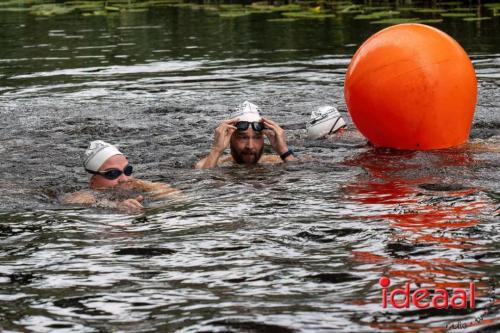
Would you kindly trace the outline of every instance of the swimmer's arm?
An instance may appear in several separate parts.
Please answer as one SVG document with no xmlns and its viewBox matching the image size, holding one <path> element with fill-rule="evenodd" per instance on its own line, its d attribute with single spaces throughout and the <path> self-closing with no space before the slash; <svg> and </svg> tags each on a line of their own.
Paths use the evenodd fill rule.
<svg viewBox="0 0 500 333">
<path fill-rule="evenodd" d="M 93 207 L 112 209 L 117 209 L 123 211 L 130 212 L 128 213 L 138 212 L 143 208 L 139 201 L 143 201 L 141 196 L 136 198 L 130 199 L 125 200 L 121 202 L 117 201 L 113 201 L 106 199 L 97 199 L 93 193 L 88 191 L 84 190 L 69 194 L 63 198 L 63 202 L 66 204 L 85 205 Z"/>
<path fill-rule="evenodd" d="M 69 194 L 63 198 L 63 202 L 66 204 L 85 205 L 94 207 L 107 208 L 111 208 L 113 209 L 118 208 L 119 204 L 116 202 L 105 199 L 97 199 L 95 195 L 91 192 L 83 190 L 77 192 Z"/>
<path fill-rule="evenodd" d="M 77 204 L 90 205 L 94 205 L 98 202 L 97 201 L 96 197 L 90 192 L 86 191 L 80 191 L 66 195 L 63 199 L 64 204 Z"/>
<path fill-rule="evenodd" d="M 136 179 L 135 178 L 130 181 L 136 189 L 151 193 L 152 198 L 158 199 L 164 197 L 168 195 L 178 195 L 182 192 L 168 185 L 163 183 L 153 182 Z"/>
<path fill-rule="evenodd" d="M 223 151 L 213 148 L 207 156 L 199 161 L 195 166 L 196 169 L 205 169 L 212 168 L 218 165 L 220 156 L 221 156 L 222 152 Z"/>
<path fill-rule="evenodd" d="M 239 119 L 237 118 L 233 118 L 228 120 L 223 121 L 215 130 L 214 135 L 214 141 L 213 146 L 209 154 L 195 165 L 195 169 L 205 169 L 212 168 L 220 164 L 219 159 L 223 153 L 225 149 L 230 145 L 230 139 L 237 127 L 234 126 Z"/>
<path fill-rule="evenodd" d="M 67 204 L 86 205 L 94 207 L 107 208 L 118 208 L 118 203 L 116 202 L 105 199 L 97 199 L 95 195 L 88 191 L 83 190 L 73 193 L 72 193 L 63 198 L 63 203 Z"/>
</svg>

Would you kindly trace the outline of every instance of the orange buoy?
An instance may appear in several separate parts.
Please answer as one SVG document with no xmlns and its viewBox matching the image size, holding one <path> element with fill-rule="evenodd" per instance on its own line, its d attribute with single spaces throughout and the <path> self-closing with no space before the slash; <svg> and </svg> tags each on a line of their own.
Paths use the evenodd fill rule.
<svg viewBox="0 0 500 333">
<path fill-rule="evenodd" d="M 421 24 L 400 24 L 385 29 L 375 34 L 362 44 L 353 57 L 346 75 L 344 91 L 348 110 L 356 127 L 374 146 L 414 150 L 423 150 L 453 147 L 465 143 L 468 138 L 473 118 L 477 96 L 477 83 L 474 68 L 466 53 L 455 40 L 440 30 Z"/>
</svg>

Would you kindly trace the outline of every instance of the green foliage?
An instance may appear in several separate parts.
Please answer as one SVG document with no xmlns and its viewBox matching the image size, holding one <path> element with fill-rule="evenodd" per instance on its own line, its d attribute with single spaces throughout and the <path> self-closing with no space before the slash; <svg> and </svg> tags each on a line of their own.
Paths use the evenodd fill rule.
<svg viewBox="0 0 500 333">
<path fill-rule="evenodd" d="M 251 14 L 251 12 L 241 11 L 227 11 L 225 12 L 219 12 L 219 16 L 222 18 L 237 18 L 247 16 Z"/>
<path fill-rule="evenodd" d="M 473 13 L 442 13 L 441 15 L 442 17 L 455 18 L 459 18 L 472 17 L 477 16 Z"/>
<path fill-rule="evenodd" d="M 343 14 L 354 14 L 361 13 L 363 12 L 362 7 L 358 5 L 354 5 L 350 4 L 350 5 L 343 6 L 339 6 L 337 9 L 337 11 Z"/>
<path fill-rule="evenodd" d="M 293 22 L 298 20 L 295 18 L 276 18 L 274 19 L 269 19 L 266 21 L 271 22 L 279 22 L 277 23 L 282 22 L 284 23 L 289 22 Z"/>
<path fill-rule="evenodd" d="M 71 12 L 75 10 L 75 7 L 61 5 L 51 4 L 40 4 L 42 5 L 37 5 L 31 6 L 30 12 L 34 15 L 39 16 L 49 16 L 66 14 Z"/>
<path fill-rule="evenodd" d="M 458 8 L 453 8 L 449 10 L 452 12 L 471 12 L 475 10 L 475 8 L 466 8 L 456 7 Z"/>
<path fill-rule="evenodd" d="M 0 12 L 26 12 L 30 11 L 30 8 L 18 7 L 0 7 Z"/>
<path fill-rule="evenodd" d="M 453 18 L 468 19 L 465 21 L 475 21 L 486 20 L 500 15 L 500 3 L 487 3 L 483 6 L 491 12 L 487 18 L 476 17 L 477 4 L 463 1 L 435 2 L 432 8 L 422 8 L 400 6 L 401 2 L 383 2 L 384 6 L 373 6 L 371 1 L 364 4 L 355 4 L 349 0 L 342 1 L 330 0 L 292 0 L 292 3 L 285 5 L 281 2 L 259 1 L 246 5 L 241 2 L 235 4 L 228 0 L 204 0 L 202 5 L 199 1 L 189 0 L 69 0 L 0 0 L 0 11 L 18 12 L 28 11 L 34 15 L 43 16 L 51 16 L 77 13 L 85 16 L 108 15 L 123 12 L 133 13 L 146 11 L 152 8 L 165 6 L 205 11 L 226 18 L 234 18 L 246 16 L 255 13 L 281 13 L 283 17 L 269 19 L 270 22 L 288 22 L 299 19 L 321 19 L 332 18 L 338 15 L 353 15 L 355 20 L 367 20 L 374 24 L 392 24 L 387 22 L 425 21 L 431 23 L 439 23 L 435 15 L 425 15 L 428 17 L 423 19 L 415 17 L 405 18 L 400 16 L 408 16 L 422 14 L 439 14 L 444 18 Z"/>
<path fill-rule="evenodd" d="M 472 22 L 482 21 L 486 20 L 490 20 L 493 18 L 489 17 L 466 17 L 468 18 L 463 18 L 463 21 Z"/>
<path fill-rule="evenodd" d="M 418 13 L 430 13 L 428 14 L 437 13 L 442 13 L 447 11 L 443 9 L 431 8 L 422 8 L 420 9 L 414 9 L 413 12 Z"/>
<path fill-rule="evenodd" d="M 1 1 L 0 3 L 0 7 L 10 8 L 21 7 L 25 7 L 33 5 L 43 4 L 46 1 L 42 0 L 8 0 L 6 1 Z"/>
<path fill-rule="evenodd" d="M 266 1 L 266 3 L 257 2 L 259 3 L 252 3 L 250 6 L 251 9 L 264 11 L 277 12 L 286 12 L 301 11 L 302 7 L 301 6 L 297 4 L 283 5 L 274 6 L 272 5 L 268 5 Z"/>
<path fill-rule="evenodd" d="M 397 16 L 401 13 L 397 11 L 377 11 L 379 12 L 374 12 L 370 14 L 364 14 L 355 16 L 354 19 L 359 20 L 374 20 L 381 19 L 385 17 L 390 17 Z"/>
<path fill-rule="evenodd" d="M 405 23 L 414 23 L 431 24 L 435 24 L 443 22 L 443 20 L 441 19 L 430 19 L 410 18 L 392 18 L 390 19 L 386 19 L 370 22 L 372 24 L 380 24 L 391 25 Z"/>
<path fill-rule="evenodd" d="M 288 18 L 303 19 L 322 19 L 333 18 L 336 16 L 333 14 L 324 14 L 308 11 L 303 11 L 299 12 L 287 12 L 282 14 L 283 16 Z"/>
</svg>

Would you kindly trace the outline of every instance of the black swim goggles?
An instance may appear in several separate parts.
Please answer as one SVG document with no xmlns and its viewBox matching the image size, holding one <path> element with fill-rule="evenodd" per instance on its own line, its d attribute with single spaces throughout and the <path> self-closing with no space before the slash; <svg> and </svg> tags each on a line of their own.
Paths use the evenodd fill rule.
<svg viewBox="0 0 500 333">
<path fill-rule="evenodd" d="M 104 171 L 94 171 L 86 169 L 86 171 L 92 174 L 100 175 L 109 180 L 114 180 L 121 176 L 122 172 L 125 176 L 130 176 L 133 172 L 133 167 L 129 164 L 122 170 L 116 168 L 108 169 Z"/>
<path fill-rule="evenodd" d="M 261 131 L 266 128 L 262 122 L 256 122 L 240 121 L 235 124 L 236 129 L 240 131 L 244 131 L 248 129 L 251 124 L 252 129 L 257 132 L 261 132 Z"/>
</svg>

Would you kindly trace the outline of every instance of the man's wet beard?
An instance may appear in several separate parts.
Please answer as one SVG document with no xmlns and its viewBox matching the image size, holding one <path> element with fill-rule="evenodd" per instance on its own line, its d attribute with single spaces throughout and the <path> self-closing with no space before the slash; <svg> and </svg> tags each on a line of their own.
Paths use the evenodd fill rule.
<svg viewBox="0 0 500 333">
<path fill-rule="evenodd" d="M 237 152 L 231 145 L 231 154 L 235 162 L 239 164 L 257 164 L 261 157 L 262 156 L 264 147 L 262 146 L 260 150 L 257 152 L 253 152 L 252 150 L 246 149 L 240 152 Z M 244 158 L 249 155 L 253 157 L 252 162 L 246 162 Z"/>
</svg>

